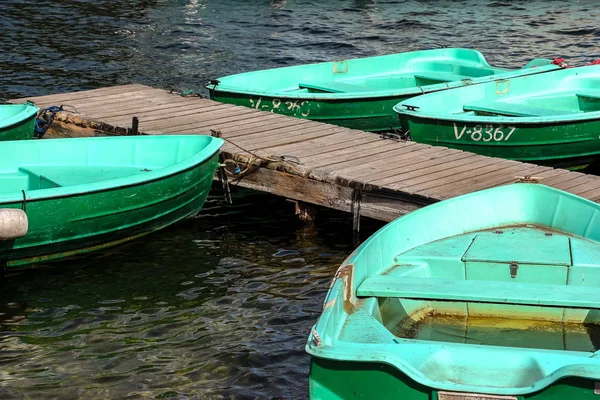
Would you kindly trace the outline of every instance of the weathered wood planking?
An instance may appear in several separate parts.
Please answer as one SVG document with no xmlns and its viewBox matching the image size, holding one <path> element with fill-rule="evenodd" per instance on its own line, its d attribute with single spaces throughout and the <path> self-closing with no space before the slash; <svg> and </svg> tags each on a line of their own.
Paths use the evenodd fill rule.
<svg viewBox="0 0 600 400">
<path fill-rule="evenodd" d="M 242 164 L 248 161 L 258 162 L 255 155 L 273 160 L 288 156 L 289 162 L 276 162 L 252 168 L 249 174 L 231 179 L 233 184 L 335 209 L 350 212 L 359 208 L 361 215 L 387 221 L 426 205 L 473 191 L 513 182 L 520 176 L 539 176 L 545 184 L 569 191 L 595 201 L 600 201 L 600 177 L 535 165 L 481 156 L 457 150 L 383 138 L 379 135 L 217 102 L 197 97 L 186 97 L 141 85 L 126 85 L 114 87 L 16 100 L 13 102 L 33 101 L 41 107 L 66 104 L 76 107 L 77 113 L 65 112 L 56 117 L 67 125 L 77 124 L 95 129 L 108 127 L 112 133 L 126 133 L 134 116 L 139 119 L 139 131 L 148 134 L 210 134 L 211 129 L 221 131 L 223 137 L 252 153 L 246 152 L 228 142 L 222 150 L 227 158 Z M 295 157 L 300 160 L 300 164 L 293 163 Z"/>
</svg>

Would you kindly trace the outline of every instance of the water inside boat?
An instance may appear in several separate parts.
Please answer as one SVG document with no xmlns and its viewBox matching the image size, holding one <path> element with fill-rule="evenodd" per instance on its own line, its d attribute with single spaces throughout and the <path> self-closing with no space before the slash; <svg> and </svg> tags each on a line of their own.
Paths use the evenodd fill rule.
<svg viewBox="0 0 600 400">
<path fill-rule="evenodd" d="M 358 289 L 360 296 L 377 296 L 379 306 L 376 314 L 384 327 L 398 338 L 443 342 L 527 348 L 594 352 L 600 348 L 600 300 L 597 296 L 600 245 L 565 233 L 527 225 L 475 232 L 432 242 L 396 256 L 394 266 L 384 274 L 365 280 Z"/>
<path fill-rule="evenodd" d="M 433 311 L 416 320 L 411 318 L 405 319 L 391 332 L 398 337 L 403 338 L 430 341 L 527 348 L 592 352 L 600 350 L 600 324 L 582 324 L 515 318 L 471 317 L 467 315 L 451 315 L 437 314 Z"/>
</svg>

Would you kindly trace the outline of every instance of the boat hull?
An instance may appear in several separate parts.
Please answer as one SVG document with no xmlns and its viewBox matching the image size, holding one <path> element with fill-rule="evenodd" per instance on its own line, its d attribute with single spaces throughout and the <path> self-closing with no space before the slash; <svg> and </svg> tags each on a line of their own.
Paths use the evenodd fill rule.
<svg viewBox="0 0 600 400">
<path fill-rule="evenodd" d="M 317 400 L 362 399 L 376 398 L 381 399 L 423 400 L 439 399 L 439 391 L 416 382 L 393 367 L 380 363 L 354 362 L 331 360 L 316 357 L 312 357 L 311 362 L 309 380 L 309 398 Z M 497 395 L 489 397 L 490 400 L 516 399 L 523 400 L 560 400 L 564 399 L 575 400 L 592 399 L 594 395 L 595 380 L 570 377 L 555 382 L 541 391 L 527 395 L 502 397 Z M 486 399 L 486 397 L 477 397 L 477 399 Z"/>
<path fill-rule="evenodd" d="M 92 191 L 46 197 L 40 196 L 25 200 L 0 203 L 0 208 L 16 208 L 25 210 L 28 218 L 29 228 L 25 236 L 14 240 L 0 241 L 0 261 L 11 267 L 16 267 L 84 253 L 120 244 L 163 228 L 198 212 L 204 204 L 212 184 L 213 176 L 218 164 L 218 149 L 202 161 L 194 165 L 159 178 L 130 184 L 120 185 Z"/>
<path fill-rule="evenodd" d="M 4 124 L 0 120 L 0 141 L 23 140 L 32 139 L 34 134 L 37 111 L 37 107 L 30 104 L 23 105 L 4 105 L 0 106 L 0 115 L 4 107 L 13 108 L 23 108 L 23 111 L 17 115 L 11 117 L 9 123 Z"/>
<path fill-rule="evenodd" d="M 392 107 L 397 103 L 423 94 L 519 76 L 542 73 L 559 68 L 549 60 L 535 59 L 519 70 L 509 70 L 490 66 L 480 52 L 469 49 L 443 48 L 312 64 L 301 65 L 242 73 L 211 80 L 206 86 L 212 100 L 253 108 L 258 110 L 317 121 L 365 131 L 387 131 L 399 128 L 399 124 Z"/>
<path fill-rule="evenodd" d="M 592 121 L 544 124 L 491 124 L 484 122 L 434 120 L 413 115 L 402 115 L 403 129 L 409 131 L 411 138 L 416 142 L 458 149 L 487 156 L 577 170 L 583 169 L 597 160 L 600 155 L 600 120 Z"/>
<path fill-rule="evenodd" d="M 397 103 L 408 99 L 413 96 L 392 96 L 376 98 L 363 98 L 332 100 L 287 98 L 283 97 L 247 95 L 211 89 L 210 94 L 211 99 L 220 102 L 253 108 L 261 111 L 272 112 L 288 116 L 305 119 L 366 131 L 388 131 L 400 128 L 399 120 L 393 111 L 393 106 Z"/>
</svg>

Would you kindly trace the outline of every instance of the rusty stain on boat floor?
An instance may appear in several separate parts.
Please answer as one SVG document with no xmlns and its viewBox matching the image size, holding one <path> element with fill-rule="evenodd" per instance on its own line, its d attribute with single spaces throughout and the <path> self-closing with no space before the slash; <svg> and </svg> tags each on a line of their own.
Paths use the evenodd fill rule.
<svg viewBox="0 0 600 400">
<path fill-rule="evenodd" d="M 559 321 L 538 321 L 534 320 L 444 315 L 430 313 L 423 318 L 415 320 L 408 318 L 401 322 L 393 331 L 395 335 L 402 338 L 457 343 L 528 348 L 593 352 L 600 349 L 600 325 L 586 323 L 582 324 L 570 323 L 563 323 Z"/>
</svg>

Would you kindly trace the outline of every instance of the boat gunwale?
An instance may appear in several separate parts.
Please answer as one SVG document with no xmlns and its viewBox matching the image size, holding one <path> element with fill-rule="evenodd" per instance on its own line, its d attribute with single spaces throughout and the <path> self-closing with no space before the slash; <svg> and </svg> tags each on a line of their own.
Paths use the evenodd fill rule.
<svg viewBox="0 0 600 400">
<path fill-rule="evenodd" d="M 516 77 L 537 74 L 563 68 L 551 63 L 549 59 L 547 65 L 534 66 L 526 68 L 527 64 L 517 69 L 491 66 L 479 50 L 461 47 L 453 47 L 439 49 L 425 49 L 349 59 L 333 61 L 329 61 L 250 71 L 233 74 L 217 78 L 217 80 L 227 80 L 245 75 L 278 70 L 291 70 L 296 68 L 321 66 L 345 61 L 362 60 L 380 60 L 385 57 L 389 58 L 401 56 L 407 54 L 425 55 L 432 54 L 446 54 L 452 51 L 469 52 L 478 56 L 482 68 L 501 71 L 499 74 L 495 74 L 461 80 L 439 83 L 430 85 L 416 86 L 399 90 L 395 89 L 346 93 L 303 93 L 291 94 L 284 92 L 277 92 L 260 90 L 244 89 L 237 86 L 228 86 L 226 82 L 216 84 L 209 82 L 203 86 L 210 91 L 211 99 L 217 92 L 247 95 L 263 96 L 281 99 L 306 100 L 338 100 L 359 99 L 363 97 L 377 98 L 419 95 L 468 85 L 490 82 L 502 79 L 511 79 Z M 459 57 L 452 57 L 451 60 L 460 61 Z M 410 75 L 410 69 L 405 72 Z M 420 71 L 412 71 L 416 74 Z"/>
<path fill-rule="evenodd" d="M 215 155 L 224 143 L 224 139 L 210 137 L 211 141 L 203 148 L 192 156 L 181 161 L 146 173 L 111 179 L 96 182 L 27 191 L 11 193 L 4 195 L 0 195 L 0 207 L 4 204 L 29 202 L 71 197 L 85 195 L 135 186 L 142 185 L 173 176 L 184 172 L 194 168 L 207 161 Z M 175 139 L 186 138 L 192 138 L 195 136 L 207 136 L 205 135 L 171 135 L 167 136 L 153 136 L 156 138 L 162 137 Z M 122 140 L 123 137 L 107 137 L 102 140 Z M 77 138 L 76 140 L 98 140 L 98 138 Z"/>
<path fill-rule="evenodd" d="M 403 106 L 399 103 L 392 108 L 396 113 L 403 116 L 420 118 L 430 120 L 449 122 L 458 122 L 474 124 L 490 124 L 533 125 L 554 125 L 557 123 L 568 124 L 572 122 L 592 122 L 600 118 L 600 111 L 586 112 L 571 112 L 554 116 L 530 117 L 487 116 L 467 115 L 462 116 L 457 114 L 436 114 L 425 112 L 406 110 L 402 110 L 397 106 Z M 569 119 L 565 119 L 564 116 L 569 116 Z M 493 144 L 498 145 L 495 141 Z"/>
<path fill-rule="evenodd" d="M 352 349 L 350 342 L 338 340 L 334 346 L 313 346 L 312 333 L 305 347 L 305 351 L 313 357 L 336 361 L 353 362 L 364 362 L 385 364 L 402 372 L 409 378 L 425 386 L 438 390 L 481 393 L 496 395 L 526 395 L 543 390 L 556 382 L 569 377 L 573 377 L 596 380 L 600 379 L 600 369 L 595 358 L 599 352 L 587 352 L 563 350 L 536 349 L 502 346 L 483 345 L 463 343 L 452 343 L 414 339 L 398 338 L 392 343 L 360 343 L 364 351 L 358 353 Z M 567 364 L 560 367 L 528 386 L 515 387 L 470 385 L 452 380 L 436 381 L 427 377 L 417 368 L 404 360 L 396 349 L 400 347 L 406 347 L 409 354 L 411 346 L 437 346 L 439 351 L 451 351 L 459 347 L 482 351 L 489 351 L 493 353 L 509 349 L 513 352 L 520 352 L 528 354 L 537 361 L 536 355 L 542 355 L 555 354 L 562 357 L 579 358 L 585 362 L 576 364 Z M 586 367 L 597 368 L 592 373 Z M 391 346 L 397 351 L 388 351 Z M 569 370 L 576 369 L 577 375 Z"/>
<path fill-rule="evenodd" d="M 10 129 L 19 125 L 29 120 L 33 117 L 35 117 L 39 109 L 35 104 L 31 103 L 24 103 L 22 104 L 4 104 L 0 105 L 0 107 L 23 107 L 23 110 L 9 117 L 4 119 L 0 119 L 0 132 L 6 130 Z"/>
<path fill-rule="evenodd" d="M 539 125 L 575 122 L 585 122 L 600 118 L 600 111 L 583 112 L 580 110 L 570 110 L 563 114 L 559 114 L 548 116 L 536 116 L 520 117 L 499 115 L 495 116 L 486 116 L 470 114 L 459 114 L 437 113 L 433 110 L 426 109 L 421 108 L 421 103 L 427 104 L 427 98 L 417 97 L 407 100 L 417 103 L 404 105 L 400 102 L 393 106 L 393 110 L 401 117 L 418 117 L 423 119 L 450 122 L 459 122 L 475 124 L 508 124 Z M 571 74 L 579 75 L 579 73 L 584 73 L 600 69 L 599 65 L 587 65 L 569 69 L 559 68 L 552 71 L 557 72 L 564 70 L 569 72 L 563 72 L 567 76 L 560 79 L 568 79 Z M 564 90 L 551 93 L 560 93 L 578 95 L 571 90 Z M 401 108 L 406 106 L 412 107 L 416 107 L 420 110 L 412 110 Z M 526 78 L 537 74 L 530 74 L 521 76 L 514 79 Z M 436 93 L 439 97 L 449 95 L 446 93 Z M 520 99 L 536 98 L 524 96 Z M 457 87 L 456 90 L 461 90 L 461 87 Z M 464 106 L 465 102 L 460 103 Z M 559 112 L 562 110 L 555 110 Z"/>
<path fill-rule="evenodd" d="M 279 92 L 255 90 L 244 90 L 237 87 L 228 87 L 225 85 L 216 85 L 208 84 L 204 86 L 211 92 L 211 98 L 220 92 L 225 93 L 241 95 L 250 95 L 275 98 L 283 100 L 287 99 L 296 100 L 310 100 L 334 102 L 350 100 L 373 99 L 379 99 L 388 97 L 415 96 L 468 86 L 492 82 L 500 80 L 518 78 L 516 77 L 534 75 L 557 70 L 559 67 L 551 65 L 533 68 L 513 70 L 506 70 L 507 72 L 496 75 L 490 75 L 477 78 L 466 79 L 429 85 L 418 86 L 402 89 L 377 90 L 347 93 L 299 93 L 295 94 L 287 92 Z M 530 69 L 536 71 L 528 72 Z"/>
</svg>

